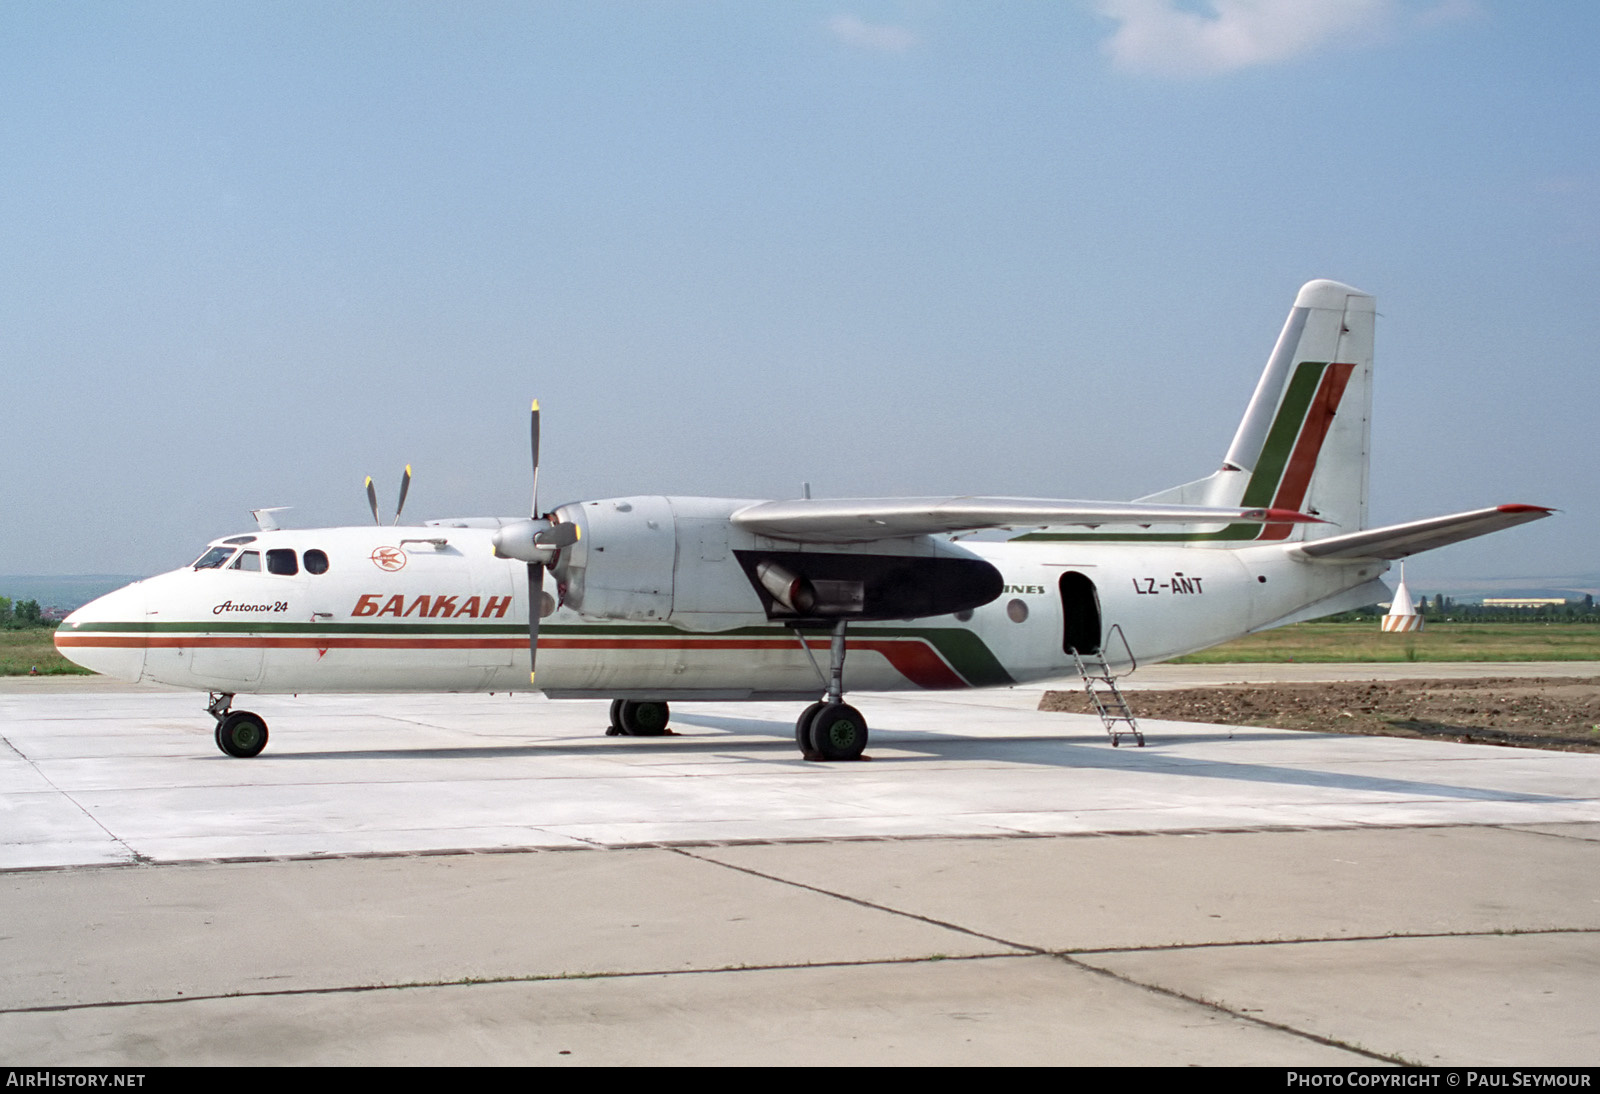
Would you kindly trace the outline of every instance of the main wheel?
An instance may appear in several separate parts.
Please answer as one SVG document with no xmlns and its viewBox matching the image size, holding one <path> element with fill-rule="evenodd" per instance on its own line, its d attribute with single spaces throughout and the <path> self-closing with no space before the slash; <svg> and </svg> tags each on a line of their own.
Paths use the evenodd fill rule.
<svg viewBox="0 0 1600 1094">
<path fill-rule="evenodd" d="M 219 722 L 215 734 L 216 743 L 223 752 L 233 757 L 247 758 L 256 756 L 265 748 L 268 738 L 267 724 L 261 717 L 251 712 L 236 711 L 227 715 Z"/>
<path fill-rule="evenodd" d="M 642 701 L 624 701 L 619 711 L 618 721 L 624 733 L 634 736 L 657 736 L 667 734 L 670 713 L 668 704 L 664 702 Z"/>
<path fill-rule="evenodd" d="M 811 749 L 826 761 L 856 760 L 863 754 L 868 738 L 867 724 L 861 713 L 845 703 L 827 705 L 813 717 L 810 728 Z"/>
<path fill-rule="evenodd" d="M 625 731 L 622 723 L 621 712 L 624 700 L 615 699 L 611 701 L 609 712 L 609 725 L 605 735 L 609 736 L 624 735 Z"/>
<path fill-rule="evenodd" d="M 817 714 L 827 706 L 826 702 L 818 701 L 805 708 L 797 719 L 795 730 L 795 737 L 797 745 L 803 754 L 810 754 L 814 753 L 810 735 L 811 724 Z"/>
</svg>

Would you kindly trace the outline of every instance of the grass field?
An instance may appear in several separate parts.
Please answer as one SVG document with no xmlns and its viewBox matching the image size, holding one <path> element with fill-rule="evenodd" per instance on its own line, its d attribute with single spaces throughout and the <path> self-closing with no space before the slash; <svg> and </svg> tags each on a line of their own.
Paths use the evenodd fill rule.
<svg viewBox="0 0 1600 1094">
<path fill-rule="evenodd" d="M 1349 662 L 1530 661 L 1600 661 L 1600 625 L 1523 623 L 1503 624 L 1430 623 L 1421 634 L 1384 634 L 1376 623 L 1301 623 L 1249 636 L 1176 660 L 1176 663 Z"/>
<path fill-rule="evenodd" d="M 90 675 L 89 671 L 69 662 L 57 652 L 53 644 L 53 631 L 49 629 L 0 630 L 0 675 L 27 675 L 35 665 L 41 675 L 76 674 Z"/>
</svg>

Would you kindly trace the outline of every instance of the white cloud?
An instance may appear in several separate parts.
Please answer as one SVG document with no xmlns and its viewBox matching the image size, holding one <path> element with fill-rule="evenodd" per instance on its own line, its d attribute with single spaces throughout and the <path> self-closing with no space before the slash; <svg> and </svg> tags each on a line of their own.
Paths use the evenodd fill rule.
<svg viewBox="0 0 1600 1094">
<path fill-rule="evenodd" d="M 842 14 L 832 17 L 827 24 L 828 29 L 838 40 L 852 47 L 887 52 L 903 52 L 918 44 L 919 40 L 913 32 L 905 28 L 893 25 L 869 23 L 854 15 Z"/>
<path fill-rule="evenodd" d="M 1394 12 L 1394 0 L 1208 0 L 1187 10 L 1175 0 L 1098 0 L 1098 11 L 1120 24 L 1103 47 L 1118 68 L 1133 72 L 1169 75 L 1205 75 L 1282 62 L 1335 41 L 1381 36 L 1390 25 Z"/>
</svg>

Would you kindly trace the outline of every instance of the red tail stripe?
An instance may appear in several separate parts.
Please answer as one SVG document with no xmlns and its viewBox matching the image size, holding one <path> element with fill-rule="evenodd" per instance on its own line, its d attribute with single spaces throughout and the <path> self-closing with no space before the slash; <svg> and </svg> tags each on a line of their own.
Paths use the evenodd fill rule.
<svg viewBox="0 0 1600 1094">
<path fill-rule="evenodd" d="M 1328 365 L 1309 407 L 1288 465 L 1280 481 L 1272 507 L 1298 511 L 1302 506 L 1322 447 L 1355 365 L 1351 363 L 1335 363 Z M 1293 525 L 1273 523 L 1263 529 L 1262 540 L 1283 540 L 1290 534 Z"/>
</svg>

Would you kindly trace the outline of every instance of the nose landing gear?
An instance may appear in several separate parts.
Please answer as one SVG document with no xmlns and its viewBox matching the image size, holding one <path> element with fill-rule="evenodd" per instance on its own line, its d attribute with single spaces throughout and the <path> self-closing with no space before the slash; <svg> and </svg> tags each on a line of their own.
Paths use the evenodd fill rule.
<svg viewBox="0 0 1600 1094">
<path fill-rule="evenodd" d="M 248 758 L 256 756 L 265 748 L 268 738 L 267 724 L 258 714 L 246 711 L 230 711 L 234 693 L 211 693 L 207 710 L 216 720 L 215 741 L 220 750 L 231 757 Z"/>
</svg>

